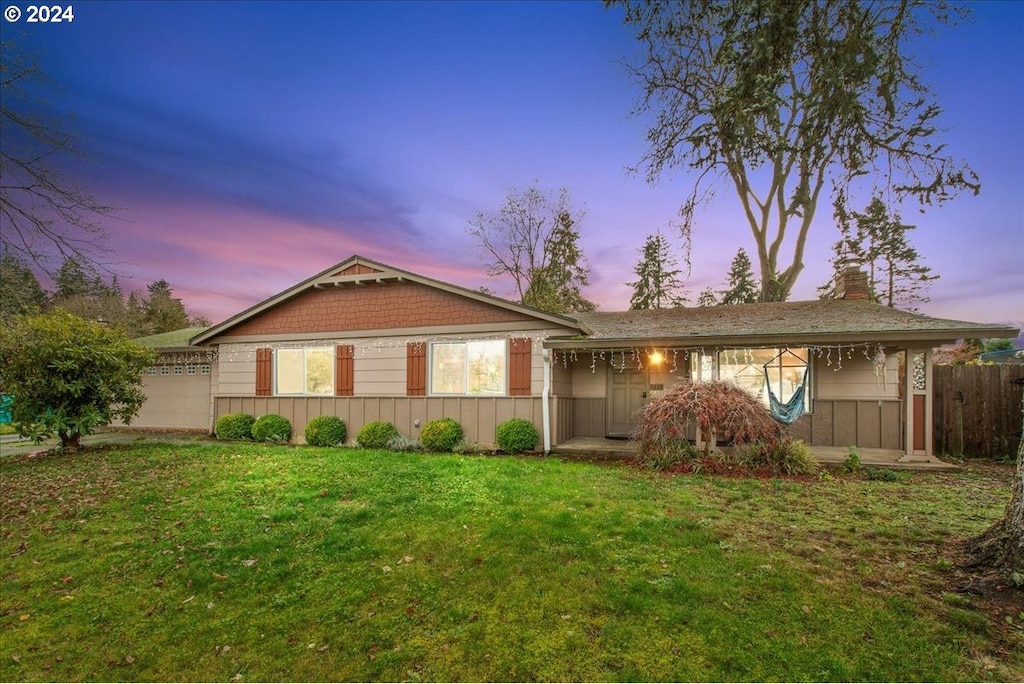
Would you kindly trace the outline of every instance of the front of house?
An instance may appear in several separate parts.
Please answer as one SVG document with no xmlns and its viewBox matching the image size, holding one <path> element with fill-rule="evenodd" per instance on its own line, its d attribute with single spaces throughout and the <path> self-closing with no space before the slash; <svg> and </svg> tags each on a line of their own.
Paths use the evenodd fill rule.
<svg viewBox="0 0 1024 684">
<path fill-rule="evenodd" d="M 931 348 L 964 337 L 1005 337 L 1017 334 L 1012 328 L 931 318 L 890 309 L 867 301 L 863 272 L 844 273 L 836 300 L 582 314 L 561 317 L 355 256 L 191 338 L 194 350 L 210 364 L 207 428 L 223 413 L 280 414 L 291 420 L 297 442 L 310 418 L 333 414 L 345 420 L 351 437 L 367 422 L 384 419 L 415 440 L 425 422 L 447 416 L 460 422 L 467 440 L 492 445 L 496 426 L 514 416 L 532 421 L 542 436 L 545 452 L 575 437 L 626 437 L 637 409 L 677 382 L 729 379 L 767 402 L 770 394 L 784 403 L 803 387 L 802 414 L 790 430 L 813 446 L 856 446 L 900 450 L 912 459 L 931 457 Z M 145 427 L 159 418 L 148 403 L 134 424 Z"/>
</svg>

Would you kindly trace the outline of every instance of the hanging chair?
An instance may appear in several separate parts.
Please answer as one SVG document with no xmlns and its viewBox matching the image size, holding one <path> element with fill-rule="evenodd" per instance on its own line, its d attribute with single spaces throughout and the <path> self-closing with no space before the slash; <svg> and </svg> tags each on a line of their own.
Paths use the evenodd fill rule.
<svg viewBox="0 0 1024 684">
<path fill-rule="evenodd" d="M 775 420 L 786 425 L 792 425 L 804 412 L 804 400 L 808 375 L 809 362 L 805 369 L 801 383 L 786 403 L 781 402 L 772 390 L 772 384 L 768 374 L 768 366 L 785 353 L 789 353 L 798 358 L 796 354 L 786 349 L 763 366 L 765 381 L 768 390 L 769 406 L 770 413 Z"/>
</svg>

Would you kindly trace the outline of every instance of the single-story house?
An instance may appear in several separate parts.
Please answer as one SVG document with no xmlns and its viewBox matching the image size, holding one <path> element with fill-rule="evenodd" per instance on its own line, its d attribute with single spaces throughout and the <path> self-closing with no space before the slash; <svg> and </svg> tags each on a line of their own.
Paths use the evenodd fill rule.
<svg viewBox="0 0 1024 684">
<path fill-rule="evenodd" d="M 637 408 L 675 383 L 719 378 L 733 381 L 768 402 L 769 395 L 785 403 L 801 388 L 803 413 L 790 430 L 813 446 L 856 446 L 899 450 L 909 458 L 931 457 L 931 348 L 963 337 L 1013 337 L 1018 331 L 1004 326 L 939 319 L 889 308 L 867 301 L 867 275 L 853 266 L 840 276 L 837 298 L 828 300 L 563 315 L 552 314 L 366 259 L 354 256 L 192 337 L 189 345 L 162 349 L 164 362 L 148 372 L 148 389 L 167 378 L 187 377 L 192 363 L 209 384 L 189 395 L 195 412 L 179 412 L 184 428 L 196 425 L 204 409 L 206 430 L 225 413 L 280 414 L 292 421 L 296 441 L 301 441 L 305 424 L 317 415 L 337 415 L 345 421 L 351 438 L 369 420 L 387 420 L 413 439 L 428 420 L 449 416 L 462 424 L 467 440 L 491 445 L 497 424 L 516 416 L 534 422 L 547 452 L 576 437 L 628 437 Z M 175 422 L 170 415 L 155 421 L 154 411 L 172 399 L 154 395 L 133 425 Z"/>
</svg>

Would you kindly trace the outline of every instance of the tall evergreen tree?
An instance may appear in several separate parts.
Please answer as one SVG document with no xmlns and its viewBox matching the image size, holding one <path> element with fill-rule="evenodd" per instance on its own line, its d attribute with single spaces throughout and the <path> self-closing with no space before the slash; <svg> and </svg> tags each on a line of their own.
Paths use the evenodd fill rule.
<svg viewBox="0 0 1024 684">
<path fill-rule="evenodd" d="M 543 244 L 544 265 L 535 269 L 530 280 L 530 284 L 523 296 L 522 303 L 537 308 L 556 313 L 586 312 L 595 310 L 596 306 L 582 296 L 582 288 L 589 283 L 589 269 L 579 244 L 580 233 L 575 229 L 576 221 L 568 211 L 558 213 L 554 226 Z"/>
<path fill-rule="evenodd" d="M 760 301 L 761 289 L 755 279 L 751 262 L 744 249 L 740 248 L 733 260 L 727 278 L 727 289 L 721 292 L 721 304 L 729 304 L 754 303 Z"/>
<path fill-rule="evenodd" d="M 39 313 L 46 307 L 47 301 L 46 294 L 31 269 L 26 266 L 11 252 L 4 250 L 0 255 L 0 319 L 8 320 L 18 315 Z"/>
<path fill-rule="evenodd" d="M 669 241 L 659 232 L 647 236 L 644 246 L 640 251 L 641 258 L 633 269 L 638 280 L 626 284 L 633 288 L 630 310 L 657 309 L 682 306 L 687 299 L 682 292 L 683 284 L 679 279 L 681 271 L 671 253 Z"/>
<path fill-rule="evenodd" d="M 939 276 L 932 274 L 931 269 L 922 263 L 920 254 L 910 245 L 908 233 L 914 226 L 902 223 L 899 213 L 890 214 L 883 199 L 876 194 L 863 212 L 847 212 L 840 200 L 836 204 L 836 216 L 842 238 L 834 244 L 833 278 L 818 288 L 819 296 L 827 298 L 835 295 L 835 280 L 848 258 L 860 261 L 867 268 L 871 298 L 890 307 L 898 305 L 912 311 L 914 304 L 929 301 L 924 291 Z"/>
<path fill-rule="evenodd" d="M 143 306 L 143 323 L 146 330 L 144 334 L 154 334 L 172 331 L 187 327 L 189 323 L 189 317 L 181 300 L 173 296 L 173 292 L 166 280 L 162 279 L 147 286 L 149 295 L 146 299 Z"/>
</svg>

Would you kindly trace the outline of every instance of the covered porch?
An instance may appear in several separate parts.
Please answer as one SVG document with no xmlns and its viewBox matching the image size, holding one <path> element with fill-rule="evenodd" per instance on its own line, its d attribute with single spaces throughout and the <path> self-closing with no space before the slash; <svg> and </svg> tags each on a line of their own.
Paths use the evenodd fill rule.
<svg viewBox="0 0 1024 684">
<path fill-rule="evenodd" d="M 857 448 L 862 466 L 907 470 L 941 472 L 951 472 L 959 470 L 959 466 L 942 461 L 934 457 L 916 456 L 908 456 L 903 450 L 876 448 Z M 575 457 L 616 459 L 629 457 L 637 454 L 637 444 L 625 439 L 613 439 L 598 437 L 573 437 L 553 447 L 552 453 Z M 817 446 L 809 445 L 813 454 L 822 465 L 829 466 L 836 466 L 841 464 L 847 456 L 849 448 L 834 446 Z"/>
</svg>

